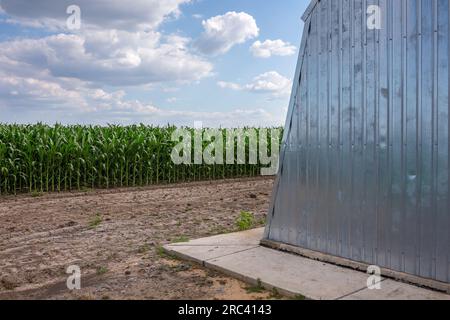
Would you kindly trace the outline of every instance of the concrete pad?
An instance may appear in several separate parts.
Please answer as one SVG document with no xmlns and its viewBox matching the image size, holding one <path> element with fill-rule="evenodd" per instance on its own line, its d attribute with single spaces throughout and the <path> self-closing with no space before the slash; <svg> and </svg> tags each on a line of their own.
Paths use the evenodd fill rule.
<svg viewBox="0 0 450 320">
<path fill-rule="evenodd" d="M 242 251 L 257 248 L 257 246 L 234 246 L 230 245 L 224 246 L 218 246 L 196 245 L 188 246 L 190 245 L 180 245 L 170 245 L 163 247 L 169 254 L 177 256 L 186 260 L 190 260 L 196 262 L 200 264 L 204 264 L 204 262 L 220 257 L 231 255 Z"/>
<path fill-rule="evenodd" d="M 380 290 L 372 290 L 366 289 L 345 297 L 341 300 L 450 300 L 450 295 L 422 288 L 388 279 L 382 281 Z"/>
<path fill-rule="evenodd" d="M 242 232 L 220 235 L 191 241 L 184 243 L 178 243 L 165 246 L 164 249 L 169 253 L 181 257 L 185 259 L 194 261 L 201 264 L 206 261 L 216 258 L 221 257 L 240 252 L 258 247 L 264 232 L 264 228 L 260 228 Z"/>
<path fill-rule="evenodd" d="M 302 295 L 310 299 L 319 300 L 333 300 L 352 293 L 365 287 L 367 282 L 367 276 L 363 273 L 312 260 L 291 254 L 285 253 L 262 247 L 261 247 L 215 259 L 206 262 L 206 266 L 229 274 L 248 282 L 254 283 L 259 279 L 267 286 L 271 288 L 275 287 L 282 293 L 290 295 Z"/>
<path fill-rule="evenodd" d="M 260 246 L 260 240 L 263 236 L 264 229 L 256 229 L 243 232 L 223 235 L 191 241 L 186 243 L 179 243 L 165 246 L 164 249 L 169 253 L 184 259 L 194 261 L 207 267 L 237 278 L 254 285 L 260 280 L 263 286 L 269 289 L 276 288 L 280 293 L 290 296 L 302 295 L 310 299 L 365 300 L 450 300 L 450 295 L 383 278 L 381 284 L 382 290 L 367 290 L 367 283 L 368 275 L 363 272 L 293 254 Z"/>
<path fill-rule="evenodd" d="M 186 243 L 182 243 L 172 244 L 172 246 L 184 246 L 188 245 L 193 246 L 204 246 L 202 245 L 211 246 L 237 246 L 259 246 L 264 233 L 264 228 L 255 229 L 241 232 L 221 235 L 195 240 L 190 241 Z"/>
</svg>

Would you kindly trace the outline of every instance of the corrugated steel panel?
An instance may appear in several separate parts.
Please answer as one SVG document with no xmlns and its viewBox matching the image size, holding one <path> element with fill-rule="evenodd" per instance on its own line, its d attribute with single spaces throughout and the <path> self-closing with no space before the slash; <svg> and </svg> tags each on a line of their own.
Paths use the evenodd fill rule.
<svg viewBox="0 0 450 320">
<path fill-rule="evenodd" d="M 314 0 L 304 15 L 305 27 L 288 115 L 280 163 L 280 172 L 277 179 L 265 237 L 269 240 L 286 243 L 398 271 L 444 282 L 450 282 L 450 278 L 449 115 L 449 23 L 450 9 L 448 0 Z M 367 26 L 367 9 L 369 5 L 379 5 L 382 15 L 382 30 L 369 30 Z"/>
</svg>

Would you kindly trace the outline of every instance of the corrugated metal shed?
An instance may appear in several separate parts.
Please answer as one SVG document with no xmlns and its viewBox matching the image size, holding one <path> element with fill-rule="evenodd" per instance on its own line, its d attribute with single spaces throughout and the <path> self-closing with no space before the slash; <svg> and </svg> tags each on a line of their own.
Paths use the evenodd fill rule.
<svg viewBox="0 0 450 320">
<path fill-rule="evenodd" d="M 449 0 L 314 0 L 303 17 L 305 25 L 286 127 L 280 162 L 280 170 L 276 183 L 265 237 L 269 240 L 288 244 L 421 277 L 449 283 L 450 275 L 449 114 Z M 372 5 L 380 6 L 382 29 L 369 30 L 367 8 Z"/>
</svg>

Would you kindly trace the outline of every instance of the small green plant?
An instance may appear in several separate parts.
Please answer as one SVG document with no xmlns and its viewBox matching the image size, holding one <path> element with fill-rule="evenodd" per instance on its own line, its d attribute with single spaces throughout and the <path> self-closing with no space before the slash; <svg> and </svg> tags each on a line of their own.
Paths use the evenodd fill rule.
<svg viewBox="0 0 450 320">
<path fill-rule="evenodd" d="M 96 272 L 98 276 L 106 274 L 108 271 L 108 269 L 106 267 L 102 266 L 100 267 L 98 267 Z"/>
<path fill-rule="evenodd" d="M 162 245 L 160 245 L 155 248 L 156 252 L 159 257 L 164 258 L 167 256 L 166 253 L 166 252 Z"/>
<path fill-rule="evenodd" d="M 236 222 L 236 225 L 240 231 L 245 231 L 250 229 L 254 226 L 255 222 L 255 218 L 253 214 L 249 212 L 243 211 L 242 211 Z"/>
<path fill-rule="evenodd" d="M 257 281 L 256 285 L 252 286 L 246 288 L 247 293 L 261 293 L 265 290 L 262 284 L 262 283 L 261 279 L 257 279 Z"/>
<path fill-rule="evenodd" d="M 272 299 L 279 300 L 283 298 L 283 297 L 276 288 L 273 288 L 270 295 L 270 299 Z"/>
<path fill-rule="evenodd" d="M 182 236 L 173 240 L 173 243 L 182 243 L 189 242 L 190 240 L 189 238 L 185 236 Z"/>
<path fill-rule="evenodd" d="M 160 258 L 176 260 L 179 260 L 179 258 L 174 255 L 167 252 L 162 245 L 160 245 L 155 247 L 156 253 Z"/>
<path fill-rule="evenodd" d="M 37 191 L 33 191 L 31 194 L 31 195 L 33 198 L 37 197 L 41 197 L 43 194 L 42 193 Z"/>
<path fill-rule="evenodd" d="M 103 219 L 101 215 L 99 214 L 97 214 L 89 223 L 89 227 L 90 229 L 94 229 L 96 228 L 102 223 Z"/>
</svg>

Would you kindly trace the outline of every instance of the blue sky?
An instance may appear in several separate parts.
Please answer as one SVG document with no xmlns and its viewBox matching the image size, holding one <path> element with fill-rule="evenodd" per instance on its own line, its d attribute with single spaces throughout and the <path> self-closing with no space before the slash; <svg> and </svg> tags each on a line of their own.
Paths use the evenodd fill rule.
<svg viewBox="0 0 450 320">
<path fill-rule="evenodd" d="M 125 125 L 130 123 L 192 125 L 194 121 L 203 121 L 205 126 L 224 126 L 229 127 L 249 125 L 267 126 L 283 124 L 289 98 L 303 25 L 300 18 L 310 0 L 257 1 L 250 0 L 137 0 L 130 3 L 122 0 L 52 0 L 0 0 L 0 122 L 32 123 L 36 122 L 98 124 L 116 123 Z M 67 19 L 74 16 L 66 13 L 67 6 L 76 4 L 80 10 L 80 29 L 72 30 L 67 27 Z"/>
</svg>

